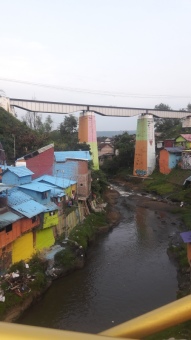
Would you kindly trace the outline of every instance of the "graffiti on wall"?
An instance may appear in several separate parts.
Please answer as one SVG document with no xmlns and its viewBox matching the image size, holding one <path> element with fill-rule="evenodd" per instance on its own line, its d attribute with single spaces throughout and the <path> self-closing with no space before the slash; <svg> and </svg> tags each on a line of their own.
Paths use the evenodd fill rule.
<svg viewBox="0 0 191 340">
<path fill-rule="evenodd" d="M 138 176 L 146 176 L 147 175 L 147 171 L 145 170 L 140 169 L 136 169 L 135 172 Z"/>
<path fill-rule="evenodd" d="M 181 164 L 182 169 L 191 169 L 191 154 L 183 153 L 182 156 L 182 166 Z"/>
</svg>

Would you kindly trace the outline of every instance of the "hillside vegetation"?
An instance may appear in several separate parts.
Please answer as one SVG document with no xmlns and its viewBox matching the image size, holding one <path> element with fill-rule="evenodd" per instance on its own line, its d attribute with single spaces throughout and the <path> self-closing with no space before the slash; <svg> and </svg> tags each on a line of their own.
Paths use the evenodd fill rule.
<svg viewBox="0 0 191 340">
<path fill-rule="evenodd" d="M 20 121 L 15 117 L 11 114 L 0 107 L 0 142 L 1 142 L 6 155 L 6 159 L 8 164 L 12 164 L 14 160 L 14 138 L 15 140 L 15 158 L 18 158 L 25 154 L 29 153 L 43 146 L 46 141 L 45 136 L 43 136 L 30 129 L 26 124 Z"/>
</svg>

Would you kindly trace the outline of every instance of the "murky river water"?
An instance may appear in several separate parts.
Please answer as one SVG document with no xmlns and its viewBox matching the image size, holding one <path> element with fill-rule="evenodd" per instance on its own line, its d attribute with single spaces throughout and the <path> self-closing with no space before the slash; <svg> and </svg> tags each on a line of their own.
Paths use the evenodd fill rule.
<svg viewBox="0 0 191 340">
<path fill-rule="evenodd" d="M 117 205 L 123 217 L 119 225 L 107 234 L 101 235 L 89 250 L 86 264 L 84 268 L 56 281 L 38 303 L 27 311 L 18 322 L 25 324 L 69 330 L 93 333 L 97 333 L 125 321 L 161 306 L 176 299 L 177 282 L 176 277 L 176 268 L 170 261 L 166 252 L 170 234 L 177 230 L 178 223 L 175 216 L 162 211 L 157 212 L 130 204 L 129 198 L 126 193 L 121 192 L 121 196 Z"/>
</svg>

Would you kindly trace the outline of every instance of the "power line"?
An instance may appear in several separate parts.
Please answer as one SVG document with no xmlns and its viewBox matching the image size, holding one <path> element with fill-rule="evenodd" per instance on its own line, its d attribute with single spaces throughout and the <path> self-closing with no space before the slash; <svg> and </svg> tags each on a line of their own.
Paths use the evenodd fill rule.
<svg viewBox="0 0 191 340">
<path fill-rule="evenodd" d="M 178 95 L 158 94 L 141 94 L 118 92 L 105 91 L 95 90 L 84 89 L 68 87 L 61 86 L 41 83 L 32 82 L 6 78 L 0 78 L 0 80 L 10 82 L 23 84 L 31 86 L 35 86 L 59 90 L 63 90 L 71 92 L 87 93 L 92 94 L 96 94 L 104 96 L 122 97 L 145 98 L 184 98 L 186 99 L 191 98 L 191 95 L 186 95 L 182 96 Z"/>
</svg>

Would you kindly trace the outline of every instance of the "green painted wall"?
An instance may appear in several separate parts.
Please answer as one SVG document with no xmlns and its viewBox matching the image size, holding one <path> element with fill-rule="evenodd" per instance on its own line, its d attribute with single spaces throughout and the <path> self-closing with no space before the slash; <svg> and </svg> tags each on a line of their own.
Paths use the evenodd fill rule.
<svg viewBox="0 0 191 340">
<path fill-rule="evenodd" d="M 88 142 L 88 143 L 90 146 L 90 150 L 92 154 L 91 156 L 92 156 L 93 163 L 93 167 L 95 170 L 99 170 L 99 166 L 98 153 L 97 142 Z"/>
<path fill-rule="evenodd" d="M 139 141 L 147 140 L 148 124 L 147 119 L 143 118 L 142 119 L 139 119 L 138 118 L 137 123 L 136 140 Z"/>
</svg>

